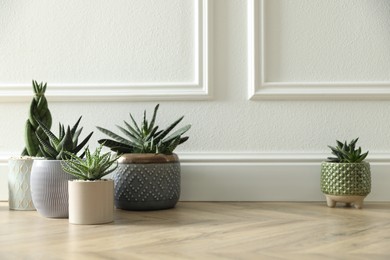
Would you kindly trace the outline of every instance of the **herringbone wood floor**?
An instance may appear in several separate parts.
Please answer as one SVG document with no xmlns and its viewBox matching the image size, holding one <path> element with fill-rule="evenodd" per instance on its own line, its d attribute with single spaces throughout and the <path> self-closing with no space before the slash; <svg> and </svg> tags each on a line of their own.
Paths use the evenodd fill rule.
<svg viewBox="0 0 390 260">
<path fill-rule="evenodd" d="M 7 203 L 3 202 L 0 206 L 0 259 L 390 259 L 390 203 L 366 203 L 362 210 L 340 206 L 336 208 L 327 208 L 325 203 L 276 203 L 255 202 L 231 203 L 181 202 L 175 209 L 162 211 L 146 212 L 132 212 L 116 210 L 115 223 L 104 225 L 81 226 L 68 224 L 67 219 L 51 219 L 43 218 L 36 212 L 9 211 Z"/>
</svg>

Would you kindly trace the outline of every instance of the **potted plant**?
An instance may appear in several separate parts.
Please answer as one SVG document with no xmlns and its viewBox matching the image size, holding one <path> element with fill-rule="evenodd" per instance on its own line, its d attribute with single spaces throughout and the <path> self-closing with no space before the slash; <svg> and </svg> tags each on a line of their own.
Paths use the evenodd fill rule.
<svg viewBox="0 0 390 260">
<path fill-rule="evenodd" d="M 61 161 L 70 158 L 69 153 L 77 154 L 87 143 L 93 133 L 92 131 L 82 142 L 78 143 L 78 140 L 83 128 L 78 129 L 81 116 L 73 127 L 67 126 L 66 131 L 63 124 L 59 123 L 59 134 L 57 138 L 41 121 L 37 121 L 44 133 L 50 141 L 46 141 L 38 136 L 40 150 L 45 158 L 45 160 L 36 160 L 33 164 L 31 174 L 31 192 L 33 202 L 38 212 L 45 217 L 60 218 L 64 218 L 68 217 L 68 180 L 75 178 L 63 171 L 61 165 Z"/>
<path fill-rule="evenodd" d="M 31 170 L 34 159 L 38 159 L 42 155 L 39 149 L 39 144 L 36 136 L 40 136 L 41 139 L 45 140 L 42 130 L 38 124 L 37 119 L 44 123 L 49 128 L 51 127 L 52 119 L 51 115 L 45 95 L 47 83 L 43 84 L 43 82 L 39 84 L 34 79 L 32 82 L 34 96 L 30 104 L 29 117 L 26 122 L 25 131 L 25 147 L 20 157 L 11 157 L 8 162 L 9 170 L 8 174 L 9 208 L 13 210 L 35 210 L 35 208 L 31 198 L 30 181 Z"/>
<path fill-rule="evenodd" d="M 114 182 L 110 179 L 101 179 L 105 176 L 113 171 L 117 166 L 117 160 L 119 156 L 111 157 L 110 153 L 101 154 L 102 145 L 92 153 L 86 147 L 85 151 L 85 158 L 83 159 L 74 154 L 66 152 L 71 158 L 62 162 L 62 166 L 63 170 L 77 178 L 77 180 L 68 180 L 69 202 L 69 222 L 73 224 L 99 224 L 108 223 L 113 221 L 114 202 Z"/>
<path fill-rule="evenodd" d="M 348 207 L 353 203 L 356 208 L 361 209 L 363 205 L 363 200 L 371 192 L 371 176 L 369 163 L 364 161 L 368 154 L 368 151 L 363 154 L 360 146 L 357 150 L 356 145 L 358 138 L 356 138 L 349 143 L 337 141 L 337 147 L 328 146 L 336 157 L 329 157 L 328 161 L 321 163 L 321 191 L 325 194 L 328 207 L 335 207 L 337 202 L 344 202 Z"/>
<path fill-rule="evenodd" d="M 155 125 L 156 117 L 159 105 L 156 105 L 151 121 L 146 120 L 146 110 L 142 122 L 139 126 L 130 113 L 131 123 L 125 122 L 125 127 L 117 126 L 125 136 L 124 138 L 104 128 L 96 127 L 102 132 L 113 139 L 102 139 L 97 141 L 122 156 L 118 160 L 118 167 L 114 172 L 115 202 L 115 206 L 120 209 L 129 210 L 153 210 L 173 208 L 179 199 L 180 193 L 180 164 L 178 156 L 172 152 L 176 147 L 189 139 L 181 136 L 190 129 L 191 125 L 187 125 L 170 134 L 171 131 L 182 121 L 183 117 L 179 118 L 165 129 L 159 131 L 159 126 Z"/>
</svg>

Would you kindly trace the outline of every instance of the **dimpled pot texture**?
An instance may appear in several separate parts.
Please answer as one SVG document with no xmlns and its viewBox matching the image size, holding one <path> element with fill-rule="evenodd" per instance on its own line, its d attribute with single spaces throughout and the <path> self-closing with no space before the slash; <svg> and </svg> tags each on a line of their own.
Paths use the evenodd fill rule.
<svg viewBox="0 0 390 260">
<path fill-rule="evenodd" d="M 33 202 L 39 214 L 45 217 L 52 218 L 68 218 L 68 180 L 76 179 L 73 176 L 63 171 L 62 169 L 60 160 L 35 160 L 31 172 L 31 193 Z"/>
<path fill-rule="evenodd" d="M 348 204 L 349 206 L 352 202 L 356 208 L 362 208 L 363 200 L 371 191 L 371 176 L 369 163 L 364 162 L 360 163 L 339 163 L 323 162 L 321 165 L 321 190 L 326 196 L 328 206 L 332 207 L 336 206 L 336 202 L 342 202 Z"/>
<path fill-rule="evenodd" d="M 126 210 L 157 210 L 173 208 L 179 200 L 180 192 L 180 165 L 179 160 L 176 154 L 169 155 L 157 154 L 125 154 L 118 159 L 118 167 L 114 173 L 115 199 L 115 204 L 116 208 Z"/>
</svg>

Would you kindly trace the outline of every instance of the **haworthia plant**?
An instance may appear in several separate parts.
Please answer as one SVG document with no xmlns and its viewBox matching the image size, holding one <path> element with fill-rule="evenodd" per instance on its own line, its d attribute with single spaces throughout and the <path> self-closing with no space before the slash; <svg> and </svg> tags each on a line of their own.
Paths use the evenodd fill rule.
<svg viewBox="0 0 390 260">
<path fill-rule="evenodd" d="M 112 138 L 113 139 L 102 139 L 98 141 L 101 144 L 120 154 L 129 153 L 152 153 L 171 154 L 177 146 L 187 141 L 189 137 L 187 136 L 183 137 L 181 136 L 190 129 L 191 125 L 187 125 L 170 134 L 170 133 L 182 120 L 184 116 L 181 117 L 168 126 L 166 129 L 158 130 L 159 126 L 155 125 L 157 113 L 159 107 L 159 103 L 154 109 L 154 112 L 150 122 L 146 118 L 146 111 L 144 111 L 143 121 L 138 125 L 131 114 L 130 115 L 131 123 L 124 121 L 125 126 L 123 127 L 117 125 L 118 129 L 123 133 L 125 137 L 123 137 L 111 131 L 101 127 L 97 127 L 98 130 Z"/>
<path fill-rule="evenodd" d="M 347 163 L 357 163 L 361 162 L 367 157 L 368 153 L 368 150 L 366 153 L 362 153 L 361 147 L 360 146 L 357 150 L 356 148 L 356 144 L 359 138 L 355 138 L 357 139 L 354 139 L 349 143 L 346 141 L 343 143 L 337 140 L 336 139 L 337 145 L 336 147 L 328 146 L 331 150 L 333 155 L 337 156 L 335 157 L 328 157 L 328 161 L 330 162 Z"/>
<path fill-rule="evenodd" d="M 58 137 L 53 134 L 41 121 L 37 120 L 38 124 L 43 129 L 44 135 L 48 138 L 48 142 L 37 135 L 38 140 L 40 144 L 39 147 L 43 155 L 46 159 L 53 160 L 62 160 L 69 159 L 70 157 L 69 153 L 77 154 L 82 148 L 86 145 L 93 133 L 92 131 L 82 142 L 78 143 L 78 139 L 81 133 L 83 128 L 78 129 L 78 126 L 82 117 L 81 116 L 73 127 L 67 126 L 66 131 L 63 124 L 59 123 L 59 133 Z M 80 157 L 83 157 L 83 153 Z"/>
<path fill-rule="evenodd" d="M 74 176 L 79 179 L 84 180 L 98 180 L 115 170 L 117 166 L 117 160 L 119 156 L 113 156 L 112 158 L 110 152 L 101 154 L 102 146 L 101 144 L 92 154 L 87 147 L 85 150 L 85 158 L 81 158 L 74 154 L 73 153 L 65 152 L 70 158 L 70 159 L 62 161 L 61 165 L 64 171 Z"/>
<path fill-rule="evenodd" d="M 50 130 L 52 123 L 52 119 L 50 111 L 48 107 L 48 103 L 45 94 L 47 83 L 40 82 L 39 85 L 37 81 L 33 80 L 32 83 L 34 94 L 33 98 L 30 105 L 29 116 L 28 120 L 26 121 L 24 138 L 25 140 L 25 147 L 22 153 L 23 156 L 30 156 L 39 157 L 43 155 L 39 148 L 39 142 L 37 136 L 38 136 L 43 140 L 47 142 L 48 140 L 47 136 L 43 132 L 37 121 L 38 120 L 42 122 Z"/>
</svg>

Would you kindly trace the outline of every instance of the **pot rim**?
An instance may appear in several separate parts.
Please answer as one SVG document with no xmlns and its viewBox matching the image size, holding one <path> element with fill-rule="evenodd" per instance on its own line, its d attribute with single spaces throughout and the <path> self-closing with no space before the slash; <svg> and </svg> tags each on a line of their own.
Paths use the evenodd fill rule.
<svg viewBox="0 0 390 260">
<path fill-rule="evenodd" d="M 47 159 L 43 157 L 27 156 L 12 156 L 11 158 L 10 156 L 8 160 L 27 160 L 25 161 L 30 160 L 43 160 Z"/>
<path fill-rule="evenodd" d="M 335 162 L 323 161 L 320 163 L 324 164 L 322 163 L 331 164 L 335 164 L 340 165 L 345 164 L 343 165 L 348 164 L 357 164 L 355 165 L 360 164 L 368 164 L 370 163 L 365 161 L 361 162 L 347 163 Z"/>
<path fill-rule="evenodd" d="M 100 183 L 109 182 L 113 182 L 113 180 L 111 179 L 105 179 L 89 180 L 73 179 L 72 180 L 68 180 L 68 182 L 77 183 Z"/>
<path fill-rule="evenodd" d="M 173 153 L 169 155 L 158 153 L 159 154 L 143 153 L 128 153 L 121 155 L 122 156 L 118 159 L 118 163 L 127 164 L 133 163 L 136 164 L 142 164 L 161 163 L 169 163 L 178 162 L 179 160 L 177 154 Z"/>
</svg>

